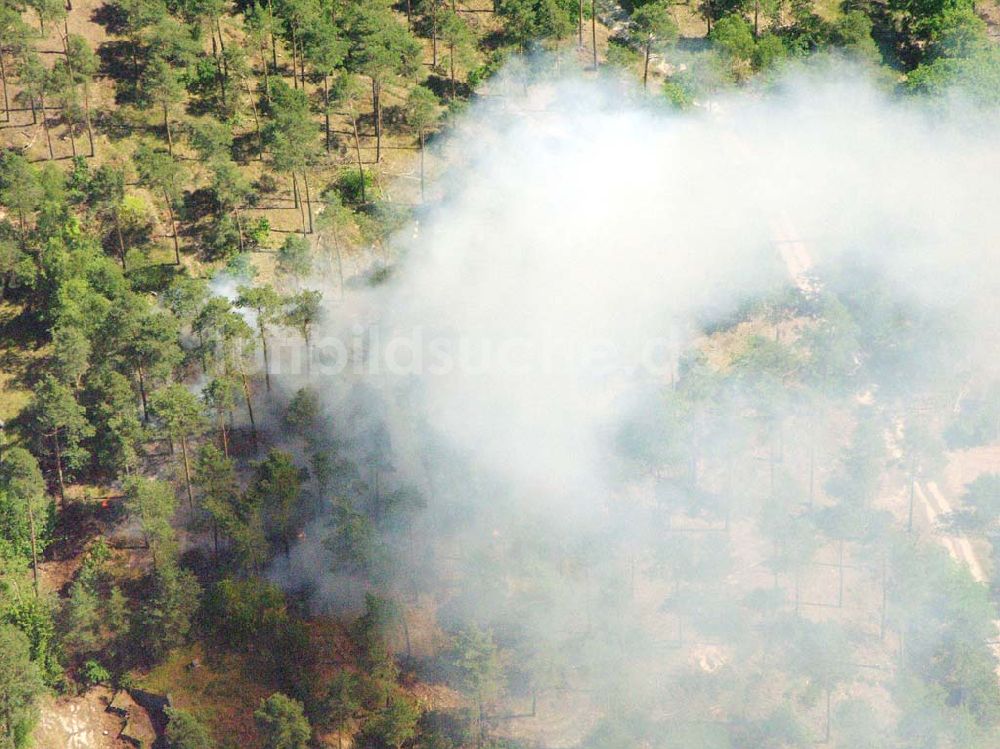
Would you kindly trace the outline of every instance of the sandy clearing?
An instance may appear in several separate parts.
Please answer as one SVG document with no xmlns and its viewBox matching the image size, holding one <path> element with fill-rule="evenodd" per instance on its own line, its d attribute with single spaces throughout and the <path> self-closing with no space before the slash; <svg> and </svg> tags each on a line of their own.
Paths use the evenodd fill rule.
<svg viewBox="0 0 1000 749">
<path fill-rule="evenodd" d="M 40 720 L 34 734 L 34 749 L 126 749 L 131 746 L 123 739 L 119 738 L 123 725 L 121 717 L 106 711 L 112 697 L 110 690 L 103 687 L 97 687 L 77 697 L 45 697 L 40 704 Z"/>
</svg>

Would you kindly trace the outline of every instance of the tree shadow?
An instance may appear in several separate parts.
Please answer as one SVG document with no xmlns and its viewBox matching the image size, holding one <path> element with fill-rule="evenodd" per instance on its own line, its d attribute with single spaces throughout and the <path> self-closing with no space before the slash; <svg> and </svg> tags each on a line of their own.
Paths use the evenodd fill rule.
<svg viewBox="0 0 1000 749">
<path fill-rule="evenodd" d="M 258 160 L 259 148 L 259 143 L 256 131 L 253 130 L 247 133 L 242 133 L 234 137 L 232 149 L 233 159 L 240 163 L 245 163 Z"/>
<path fill-rule="evenodd" d="M 917 65 L 925 51 L 918 46 L 909 41 L 909 37 L 897 28 L 895 18 L 887 5 L 876 3 L 852 3 L 868 15 L 872 22 L 872 36 L 886 65 L 899 70 L 908 70 Z M 845 11 L 853 8 L 845 4 Z"/>
<path fill-rule="evenodd" d="M 398 104 L 394 104 L 383 107 L 382 113 L 383 117 L 382 123 L 384 127 L 388 127 L 397 128 L 405 124 L 406 118 L 405 106 Z"/>
<path fill-rule="evenodd" d="M 103 26 L 108 34 L 114 36 L 124 36 L 127 30 L 127 14 L 123 8 L 118 4 L 113 2 L 100 5 L 91 13 L 90 20 L 94 23 Z"/>
<path fill-rule="evenodd" d="M 6 344 L 11 344 L 18 349 L 34 348 L 34 344 L 45 334 L 46 328 L 45 322 L 28 309 L 11 307 L 0 310 L 0 341 Z"/>
<path fill-rule="evenodd" d="M 467 99 L 472 93 L 471 87 L 466 83 L 456 80 L 455 89 L 455 95 L 452 97 L 452 89 L 450 77 L 440 75 L 435 73 L 431 73 L 426 80 L 424 85 L 432 91 L 440 100 L 445 101 L 456 99 Z"/>
<path fill-rule="evenodd" d="M 702 53 L 711 47 L 711 41 L 705 37 L 679 37 L 675 44 L 678 51 L 693 54 Z"/>
<path fill-rule="evenodd" d="M 0 369 L 9 376 L 11 384 L 29 390 L 40 378 L 43 373 L 44 364 L 40 358 L 31 354 L 47 338 L 47 327 L 44 321 L 34 313 L 26 309 L 10 310 L 10 315 L 5 308 L 0 327 L 0 340 L 6 348 L 0 355 Z"/>
<path fill-rule="evenodd" d="M 486 33 L 480 41 L 480 45 L 484 50 L 491 51 L 499 49 L 508 45 L 510 41 L 507 35 L 503 30 L 495 29 Z"/>
<path fill-rule="evenodd" d="M 125 41 L 114 40 L 103 43 L 99 46 L 97 53 L 100 60 L 100 70 L 103 75 L 112 79 L 114 83 L 115 93 L 115 102 L 119 105 L 135 103 L 139 100 L 140 92 L 138 82 L 141 71 L 137 74 L 135 61 L 133 61 L 131 44 Z"/>
<path fill-rule="evenodd" d="M 113 142 L 118 142 L 128 138 L 134 134 L 134 129 L 122 109 L 116 108 L 109 111 L 105 110 L 93 112 L 93 125 L 95 132 L 103 135 Z"/>
<path fill-rule="evenodd" d="M 171 263 L 150 263 L 139 267 L 130 268 L 126 274 L 134 290 L 138 292 L 152 293 L 168 287 L 172 280 L 181 273 L 180 267 Z"/>
<path fill-rule="evenodd" d="M 215 215 L 220 208 L 213 191 L 208 188 L 200 188 L 195 190 L 185 193 L 182 206 L 182 216 L 188 222 L 198 222 Z"/>
</svg>

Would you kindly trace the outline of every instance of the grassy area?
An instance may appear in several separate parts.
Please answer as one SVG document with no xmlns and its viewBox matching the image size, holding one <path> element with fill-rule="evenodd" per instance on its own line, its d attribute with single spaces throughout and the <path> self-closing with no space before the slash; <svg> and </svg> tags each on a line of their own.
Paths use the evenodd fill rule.
<svg viewBox="0 0 1000 749">
<path fill-rule="evenodd" d="M 704 36 L 706 32 L 706 22 L 698 10 L 697 3 L 689 0 L 689 2 L 672 6 L 672 10 L 681 37 L 688 38 L 699 38 Z"/>
<path fill-rule="evenodd" d="M 29 390 L 18 385 L 16 378 L 12 373 L 5 370 L 0 372 L 0 420 L 6 422 L 17 416 L 24 408 L 30 400 L 31 394 Z M 0 347 L 0 357 L 7 353 Z"/>
<path fill-rule="evenodd" d="M 199 643 L 175 650 L 166 661 L 138 680 L 137 685 L 142 689 L 159 694 L 169 694 L 175 707 L 186 710 L 214 730 L 220 747 L 237 747 L 251 749 L 258 746 L 253 720 L 253 712 L 268 693 L 248 671 L 246 661 L 237 655 L 210 652 Z"/>
<path fill-rule="evenodd" d="M 7 422 L 17 417 L 31 399 L 32 393 L 30 387 L 31 373 L 33 369 L 46 355 L 46 348 L 37 346 L 37 331 L 24 320 L 22 306 L 3 302 L 0 306 L 0 419 Z"/>
<path fill-rule="evenodd" d="M 834 21 L 842 15 L 841 0 L 815 0 L 814 8 L 816 13 L 822 18 L 827 21 Z"/>
</svg>

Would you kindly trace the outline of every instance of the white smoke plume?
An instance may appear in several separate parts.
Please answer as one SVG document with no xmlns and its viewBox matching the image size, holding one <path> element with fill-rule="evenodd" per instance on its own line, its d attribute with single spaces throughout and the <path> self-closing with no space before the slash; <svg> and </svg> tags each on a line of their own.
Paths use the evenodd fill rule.
<svg viewBox="0 0 1000 749">
<path fill-rule="evenodd" d="M 690 343 L 705 316 L 728 314 L 747 298 L 789 283 L 781 243 L 799 239 L 820 271 L 849 255 L 886 271 L 902 293 L 928 304 L 947 307 L 989 303 L 998 285 L 990 257 L 1000 249 L 1000 223 L 990 218 L 1000 196 L 1000 137 L 985 118 L 955 117 L 890 99 L 856 74 L 831 80 L 800 74 L 766 94 L 735 94 L 717 102 L 710 113 L 673 114 L 645 106 L 635 93 L 576 79 L 539 83 L 521 96 L 516 85 L 494 86 L 503 93 L 473 108 L 443 148 L 449 166 L 438 182 L 443 198 L 431 211 L 416 240 L 405 230 L 396 245 L 402 255 L 392 281 L 366 302 L 377 328 L 365 368 L 373 385 L 406 385 L 428 425 L 481 466 L 548 497 L 548 501 L 587 502 L 606 495 L 603 437 L 614 422 L 615 406 L 634 385 L 669 384 L 678 352 Z M 334 307 L 328 317 L 331 335 L 346 343 L 359 319 Z M 331 373 L 341 366 L 343 346 L 330 349 Z"/>
<path fill-rule="evenodd" d="M 419 552 L 404 553 L 413 569 L 448 567 L 429 548 L 453 543 L 454 558 L 481 559 L 512 526 L 530 526 L 566 549 L 590 546 L 594 555 L 641 547 L 656 529 L 642 513 L 651 502 L 650 475 L 622 466 L 613 449 L 625 418 L 647 409 L 678 378 L 678 362 L 716 321 L 729 319 L 745 302 L 794 288 L 789 272 L 816 276 L 804 285 L 806 301 L 827 289 L 850 288 L 860 267 L 884 276 L 897 299 L 953 324 L 954 330 L 915 330 L 919 343 L 900 370 L 918 378 L 941 366 L 983 377 L 995 371 L 997 298 L 1000 262 L 1000 135 L 994 115 L 953 103 L 947 109 L 895 98 L 850 69 L 793 72 L 767 89 L 731 93 L 689 113 L 670 112 L 621 82 L 551 77 L 525 85 L 513 76 L 496 80 L 437 148 L 434 203 L 392 243 L 398 258 L 387 282 L 331 304 L 317 344 L 313 383 L 331 410 L 334 437 L 368 484 L 379 471 L 386 491 L 413 484 L 429 505 L 417 520 Z M 339 607 L 351 586 L 334 575 L 317 527 L 273 574 L 293 587 L 307 582 L 324 606 Z M 549 601 L 531 620 L 547 636 L 575 624 L 580 581 L 566 580 L 566 601 Z M 514 615 L 483 592 L 465 591 L 478 620 Z M 735 479 L 749 496 L 760 496 L 765 467 L 749 467 Z M 373 468 L 373 440 L 391 443 L 391 460 Z M 789 268 L 788 245 L 798 254 L 799 268 Z M 957 391 L 966 380 L 956 377 L 945 385 Z"/>
</svg>

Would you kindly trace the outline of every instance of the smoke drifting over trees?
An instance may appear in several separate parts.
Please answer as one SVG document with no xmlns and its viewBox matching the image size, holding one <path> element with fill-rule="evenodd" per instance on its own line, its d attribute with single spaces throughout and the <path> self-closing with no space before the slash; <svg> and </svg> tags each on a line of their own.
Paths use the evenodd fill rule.
<svg viewBox="0 0 1000 749">
<path fill-rule="evenodd" d="M 698 114 L 671 115 L 650 108 L 628 84 L 542 77 L 527 85 L 522 70 L 499 77 L 437 152 L 436 205 L 390 242 L 400 259 L 339 301 L 332 290 L 312 336 L 309 377 L 271 372 L 275 387 L 295 396 L 296 444 L 309 455 L 323 508 L 270 574 L 287 588 L 307 592 L 318 609 L 359 609 L 366 588 L 435 622 L 412 636 L 402 615 L 406 653 L 419 674 L 430 660 L 436 631 L 453 634 L 458 652 L 445 679 L 473 697 L 480 736 L 518 736 L 518 712 L 579 710 L 572 727 L 541 737 L 550 746 L 789 747 L 828 741 L 842 747 L 994 746 L 1000 709 L 995 673 L 993 603 L 955 548 L 914 530 L 913 509 L 926 483 L 941 480 L 948 448 L 995 404 L 997 263 L 1000 139 L 986 114 L 955 103 L 934 109 L 888 97 L 857 73 L 820 64 L 771 84 L 768 91 L 722 97 Z"/>
<path fill-rule="evenodd" d="M 91 0 L 0 0 L 0 749 L 122 742 L 193 749 L 998 749 L 1000 743 L 1000 374 L 997 320 L 1000 174 L 1000 3 L 968 0 L 698 0 Z"/>
</svg>

